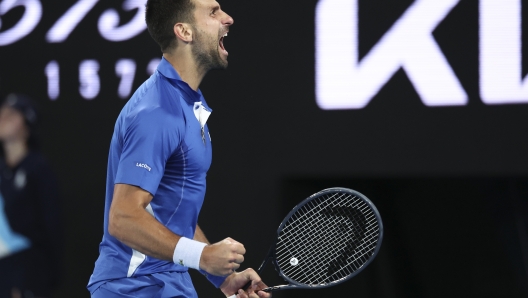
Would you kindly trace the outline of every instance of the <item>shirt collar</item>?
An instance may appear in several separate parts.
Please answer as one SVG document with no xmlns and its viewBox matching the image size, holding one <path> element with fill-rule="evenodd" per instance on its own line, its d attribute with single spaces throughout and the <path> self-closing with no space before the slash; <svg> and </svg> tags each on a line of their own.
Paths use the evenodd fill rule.
<svg viewBox="0 0 528 298">
<path fill-rule="evenodd" d="M 201 92 L 199 89 L 196 91 L 191 88 L 187 83 L 183 81 L 172 65 L 163 57 L 158 66 L 157 70 L 166 78 L 188 96 L 184 96 L 184 99 L 191 104 L 195 102 L 202 101 L 203 97 Z"/>
<path fill-rule="evenodd" d="M 182 80 L 180 76 L 169 62 L 163 57 L 162 58 L 157 68 L 158 71 L 165 77 L 169 79 Z"/>
</svg>

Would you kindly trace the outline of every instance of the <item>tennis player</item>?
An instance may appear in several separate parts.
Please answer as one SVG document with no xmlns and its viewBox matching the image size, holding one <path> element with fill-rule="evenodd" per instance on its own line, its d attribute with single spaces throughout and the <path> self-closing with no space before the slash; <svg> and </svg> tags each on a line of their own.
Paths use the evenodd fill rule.
<svg viewBox="0 0 528 298">
<path fill-rule="evenodd" d="M 108 165 L 103 238 L 99 248 L 100 254 L 88 285 L 92 297 L 198 297 L 188 273 L 188 268 L 199 270 L 228 297 L 236 292 L 238 297 L 271 297 L 260 289 L 267 287 L 253 269 L 235 273 L 244 259 L 245 247 L 230 237 L 211 245 L 196 222 L 204 199 L 206 184 L 206 173 L 211 163 L 211 140 L 206 122 L 211 111 L 198 87 L 209 69 L 226 69 L 228 54 L 222 42 L 234 20 L 223 11 L 215 0 L 148 0 L 146 6 L 146 19 L 148 30 L 163 52 L 163 57 L 155 73 L 135 92 L 118 117 L 111 142 Z M 239 289 L 251 280 L 251 287 L 245 292 Z"/>
</svg>

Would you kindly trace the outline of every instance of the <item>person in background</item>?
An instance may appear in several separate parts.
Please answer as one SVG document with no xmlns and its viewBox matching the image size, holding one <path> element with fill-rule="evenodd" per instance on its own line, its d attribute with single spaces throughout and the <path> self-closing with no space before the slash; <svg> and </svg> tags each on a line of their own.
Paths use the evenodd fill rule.
<svg viewBox="0 0 528 298">
<path fill-rule="evenodd" d="M 34 103 L 29 97 L 18 94 L 9 94 L 0 108 L 0 138 L 2 154 L 0 160 L 0 297 L 24 298 L 29 297 L 50 297 L 58 282 L 60 270 L 61 238 L 60 201 L 57 180 L 48 163 L 38 150 L 37 129 L 38 118 Z"/>
</svg>

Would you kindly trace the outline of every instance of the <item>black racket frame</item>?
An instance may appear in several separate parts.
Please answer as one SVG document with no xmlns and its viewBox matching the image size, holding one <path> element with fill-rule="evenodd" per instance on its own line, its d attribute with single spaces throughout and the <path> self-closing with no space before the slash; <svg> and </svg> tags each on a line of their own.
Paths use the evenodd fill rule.
<svg viewBox="0 0 528 298">
<path fill-rule="evenodd" d="M 262 291 L 271 292 L 280 290 L 297 289 L 322 289 L 340 284 L 352 278 L 358 274 L 372 262 L 378 253 L 380 248 L 383 237 L 383 225 L 380 214 L 374 204 L 364 195 L 354 190 L 341 187 L 335 187 L 331 188 L 325 189 L 310 196 L 294 207 L 284 219 L 277 230 L 277 237 L 281 234 L 280 233 L 285 225 L 294 213 L 312 200 L 321 196 L 331 193 L 346 193 L 351 194 L 360 198 L 369 206 L 375 215 L 379 225 L 379 232 L 378 241 L 374 252 L 367 262 L 362 267 L 351 274 L 345 277 L 335 281 L 320 285 L 308 285 L 297 282 L 284 275 L 276 259 L 276 253 L 275 253 L 278 237 L 270 248 L 266 257 L 257 271 L 259 275 L 270 260 L 271 260 L 275 269 L 280 277 L 290 284 L 284 285 L 280 285 L 266 288 Z M 246 289 L 250 286 L 250 282 L 243 288 Z"/>
</svg>

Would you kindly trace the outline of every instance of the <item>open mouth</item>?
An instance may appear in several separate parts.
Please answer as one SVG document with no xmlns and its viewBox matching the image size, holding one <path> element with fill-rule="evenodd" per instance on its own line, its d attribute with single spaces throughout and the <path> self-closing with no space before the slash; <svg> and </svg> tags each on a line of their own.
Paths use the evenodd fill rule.
<svg viewBox="0 0 528 298">
<path fill-rule="evenodd" d="M 227 55 L 228 53 L 224 46 L 224 38 L 227 37 L 228 33 L 227 32 L 220 38 L 219 42 L 219 46 L 223 52 Z"/>
</svg>

